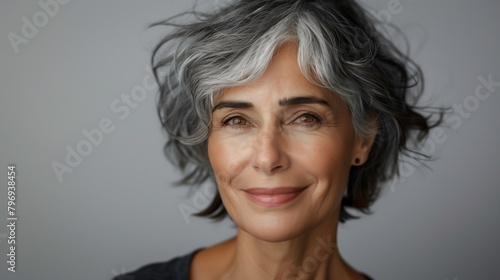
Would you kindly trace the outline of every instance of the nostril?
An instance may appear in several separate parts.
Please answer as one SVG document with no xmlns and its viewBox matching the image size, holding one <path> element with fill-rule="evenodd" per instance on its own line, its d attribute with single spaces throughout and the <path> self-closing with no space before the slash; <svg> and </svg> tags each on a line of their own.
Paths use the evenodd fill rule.
<svg viewBox="0 0 500 280">
<path fill-rule="evenodd" d="M 272 167 L 271 172 L 273 172 L 278 171 L 281 167 L 282 169 L 282 166 L 277 166 L 273 168 Z"/>
</svg>

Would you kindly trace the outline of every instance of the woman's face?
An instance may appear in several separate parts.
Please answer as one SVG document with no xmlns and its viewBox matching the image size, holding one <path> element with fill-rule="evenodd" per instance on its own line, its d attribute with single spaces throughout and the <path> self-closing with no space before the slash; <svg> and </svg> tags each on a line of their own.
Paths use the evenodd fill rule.
<svg viewBox="0 0 500 280">
<path fill-rule="evenodd" d="M 349 170 L 358 157 L 362 163 L 366 160 L 372 140 L 368 139 L 358 139 L 355 135 L 348 109 L 335 93 L 311 83 L 301 73 L 297 61 L 297 51 L 294 45 L 286 44 L 277 51 L 263 76 L 250 84 L 227 89 L 215 102 L 211 131 L 208 141 L 209 156 L 225 208 L 239 228 L 260 239 L 268 241 L 288 240 L 319 227 L 337 226 L 341 199 L 347 185 Z"/>
</svg>

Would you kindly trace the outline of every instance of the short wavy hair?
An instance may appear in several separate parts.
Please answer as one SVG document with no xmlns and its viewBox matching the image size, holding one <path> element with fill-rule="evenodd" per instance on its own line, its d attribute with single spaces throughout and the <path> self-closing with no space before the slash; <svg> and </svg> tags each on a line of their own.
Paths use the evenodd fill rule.
<svg viewBox="0 0 500 280">
<path fill-rule="evenodd" d="M 294 42 L 298 49 L 298 62 L 303 75 L 311 82 L 337 93 L 349 108 L 355 132 L 359 137 L 374 133 L 374 119 L 377 123 L 376 136 L 367 161 L 363 165 L 351 167 L 347 189 L 342 200 L 340 219 L 341 223 L 355 217 L 346 210 L 352 208 L 367 213 L 380 192 L 382 184 L 399 174 L 398 163 L 401 157 L 419 153 L 407 143 L 422 143 L 435 123 L 431 123 L 430 115 L 424 116 L 415 105 L 423 90 L 423 78 L 420 68 L 403 53 L 377 28 L 376 21 L 358 4 L 352 0 L 237 0 L 211 13 L 190 12 L 182 14 L 194 14 L 194 21 L 184 24 L 174 23 L 178 16 L 156 23 L 151 26 L 169 26 L 175 29 L 161 40 L 153 51 L 152 66 L 160 91 L 157 107 L 161 122 L 169 137 L 164 149 L 166 156 L 173 164 L 181 169 L 185 175 L 179 184 L 197 186 L 209 181 L 216 182 L 208 157 L 207 144 L 215 98 L 227 88 L 250 83 L 260 77 L 266 69 L 276 49 L 284 43 Z M 211 204 L 197 215 L 220 219 L 228 214 L 217 191 Z"/>
</svg>

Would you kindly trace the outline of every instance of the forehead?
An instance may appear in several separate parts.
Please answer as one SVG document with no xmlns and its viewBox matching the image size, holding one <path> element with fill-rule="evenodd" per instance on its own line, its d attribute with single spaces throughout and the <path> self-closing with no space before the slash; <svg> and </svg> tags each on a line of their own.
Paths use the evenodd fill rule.
<svg viewBox="0 0 500 280">
<path fill-rule="evenodd" d="M 336 94 L 324 87 L 319 86 L 312 83 L 304 76 L 299 66 L 297 58 L 298 51 L 295 43 L 286 43 L 276 50 L 264 74 L 258 79 L 248 84 L 234 87 L 226 88 L 220 96 L 215 100 L 215 104 L 222 101 L 235 99 L 239 100 L 252 102 L 264 98 L 268 101 L 271 99 L 273 103 L 277 103 L 284 98 L 298 97 L 303 96 L 309 96 L 327 100 L 330 104 L 338 103 L 340 99 Z"/>
</svg>

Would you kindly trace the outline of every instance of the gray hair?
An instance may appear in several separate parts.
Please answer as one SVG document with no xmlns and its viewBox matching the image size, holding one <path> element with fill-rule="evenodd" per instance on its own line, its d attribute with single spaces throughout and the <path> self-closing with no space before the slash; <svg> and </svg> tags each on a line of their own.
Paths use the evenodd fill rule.
<svg viewBox="0 0 500 280">
<path fill-rule="evenodd" d="M 422 92 L 422 74 L 419 68 L 376 29 L 373 20 L 358 4 L 351 0 L 328 1 L 284 0 L 238 0 L 211 14 L 190 12 L 197 17 L 195 22 L 187 24 L 174 24 L 175 17 L 152 25 L 174 26 L 175 31 L 164 38 L 153 51 L 152 64 L 160 90 L 158 112 L 164 128 L 170 137 L 164 149 L 167 157 L 186 174 L 179 184 L 198 185 L 208 180 L 215 181 L 208 157 L 207 143 L 215 98 L 227 88 L 250 83 L 262 76 L 277 48 L 287 42 L 294 42 L 298 48 L 298 62 L 303 75 L 311 82 L 337 93 L 349 108 L 355 133 L 360 136 L 373 134 L 376 121 L 377 135 L 368 159 L 364 165 L 351 167 L 348 186 L 342 205 L 340 222 L 354 217 L 344 207 L 350 207 L 366 212 L 379 194 L 380 184 L 398 174 L 397 162 L 400 156 L 415 152 L 406 145 L 411 140 L 417 143 L 423 141 L 431 128 L 439 123 L 441 118 L 434 124 L 415 110 L 414 104 L 409 103 L 418 99 Z M 211 205 L 198 215 L 220 218 L 227 214 L 217 192 Z"/>
</svg>

